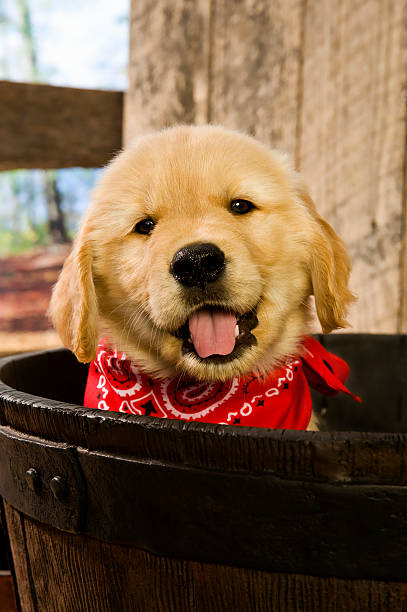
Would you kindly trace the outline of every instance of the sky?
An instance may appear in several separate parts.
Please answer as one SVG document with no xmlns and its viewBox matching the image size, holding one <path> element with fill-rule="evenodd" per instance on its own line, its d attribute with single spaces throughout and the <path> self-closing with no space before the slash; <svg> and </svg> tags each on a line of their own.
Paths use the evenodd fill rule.
<svg viewBox="0 0 407 612">
<path fill-rule="evenodd" d="M 41 41 L 38 40 L 39 60 L 42 65 L 55 65 L 56 69 L 49 82 L 55 85 L 66 85 L 87 88 L 127 89 L 128 23 L 129 0 L 72 0 L 66 1 L 54 0 L 52 10 L 33 12 L 36 31 L 42 32 Z"/>
<path fill-rule="evenodd" d="M 127 89 L 128 28 L 129 0 L 28 0 L 31 15 L 40 71 L 45 76 L 41 80 L 52 84 L 88 88 Z M 13 80 L 25 80 L 24 67 L 19 50 L 21 46 L 17 29 L 12 25 L 18 18 L 18 3 L 14 0 L 0 0 L 0 24 L 2 41 L 0 56 L 7 67 L 1 76 Z"/>
</svg>

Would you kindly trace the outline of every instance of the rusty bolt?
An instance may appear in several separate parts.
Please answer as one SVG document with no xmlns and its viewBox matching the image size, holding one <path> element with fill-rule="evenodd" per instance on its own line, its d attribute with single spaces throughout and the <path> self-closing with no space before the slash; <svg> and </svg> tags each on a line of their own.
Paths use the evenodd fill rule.
<svg viewBox="0 0 407 612">
<path fill-rule="evenodd" d="M 29 468 L 26 472 L 25 474 L 25 478 L 27 483 L 29 487 L 33 492 L 38 493 L 41 487 L 41 479 L 39 475 L 39 474 L 35 468 Z"/>
<path fill-rule="evenodd" d="M 68 487 L 65 478 L 62 476 L 57 475 L 52 478 L 50 482 L 50 487 L 55 498 L 59 500 L 63 500 L 67 496 L 68 492 Z"/>
</svg>

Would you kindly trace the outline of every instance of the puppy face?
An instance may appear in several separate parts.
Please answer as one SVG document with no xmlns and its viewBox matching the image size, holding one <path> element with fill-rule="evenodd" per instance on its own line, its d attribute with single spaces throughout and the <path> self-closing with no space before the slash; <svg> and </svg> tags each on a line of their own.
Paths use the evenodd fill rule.
<svg viewBox="0 0 407 612">
<path fill-rule="evenodd" d="M 325 332 L 345 325 L 346 308 L 353 298 L 348 289 L 349 263 L 343 244 L 328 224 L 319 217 L 297 174 L 283 155 L 271 151 L 250 137 L 213 126 L 179 126 L 143 138 L 112 161 L 95 191 L 93 201 L 54 291 L 50 309 L 53 320 L 64 342 L 82 362 L 94 359 L 99 334 L 107 334 L 115 346 L 149 372 L 162 377 L 180 372 L 202 380 L 222 380 L 254 370 L 264 372 L 295 353 L 306 329 L 309 296 L 314 293 L 318 316 Z"/>
</svg>

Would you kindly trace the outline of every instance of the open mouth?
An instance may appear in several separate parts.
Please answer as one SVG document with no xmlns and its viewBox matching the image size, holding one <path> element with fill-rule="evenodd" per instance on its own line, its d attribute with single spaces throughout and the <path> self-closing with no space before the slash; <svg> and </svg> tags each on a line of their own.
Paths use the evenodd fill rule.
<svg viewBox="0 0 407 612">
<path fill-rule="evenodd" d="M 251 332 L 257 325 L 258 320 L 254 309 L 241 315 L 221 308 L 210 306 L 206 306 L 192 313 L 188 320 L 173 335 L 183 340 L 182 351 L 184 355 L 190 353 L 203 362 L 224 363 L 237 358 L 251 345 L 257 344 L 257 340 Z"/>
</svg>

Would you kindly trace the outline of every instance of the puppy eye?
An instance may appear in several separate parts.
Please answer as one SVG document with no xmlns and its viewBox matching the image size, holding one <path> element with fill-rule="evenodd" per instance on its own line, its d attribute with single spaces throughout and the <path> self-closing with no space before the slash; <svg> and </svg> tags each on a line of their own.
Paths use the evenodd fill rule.
<svg viewBox="0 0 407 612">
<path fill-rule="evenodd" d="M 134 228 L 134 232 L 141 234 L 146 234 L 146 235 L 151 233 L 155 225 L 155 222 L 150 218 L 145 218 L 138 222 Z"/>
<path fill-rule="evenodd" d="M 238 214 L 245 214 L 252 210 L 254 208 L 254 204 L 251 202 L 247 200 L 243 199 L 233 199 L 230 204 L 230 208 L 231 212 Z"/>
</svg>

